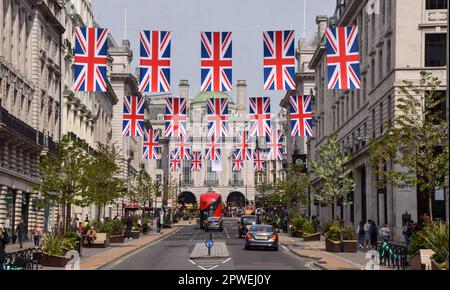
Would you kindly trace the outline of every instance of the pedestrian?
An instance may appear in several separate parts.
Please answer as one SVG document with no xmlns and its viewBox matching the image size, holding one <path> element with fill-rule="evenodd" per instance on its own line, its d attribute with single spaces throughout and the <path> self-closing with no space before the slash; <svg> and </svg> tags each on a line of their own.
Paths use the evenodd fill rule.
<svg viewBox="0 0 450 290">
<path fill-rule="evenodd" d="M 364 239 L 366 248 L 368 249 L 370 244 L 370 236 L 369 229 L 371 224 L 371 220 L 368 220 L 364 225 L 365 238 Z"/>
<path fill-rule="evenodd" d="M 40 241 L 43 235 L 43 231 L 41 227 L 37 224 L 36 224 L 34 228 L 32 233 L 33 235 L 33 239 L 35 247 L 38 248 L 40 245 Z"/>
<path fill-rule="evenodd" d="M 83 228 L 86 229 L 87 229 L 90 223 L 88 216 L 87 214 L 86 217 L 83 223 Z"/>
<path fill-rule="evenodd" d="M 126 220 L 125 218 L 126 230 L 126 235 L 128 239 L 132 239 L 131 235 L 132 225 L 132 219 L 130 215 L 127 215 Z"/>
<path fill-rule="evenodd" d="M 358 238 L 359 248 L 363 249 L 364 248 L 366 232 L 364 228 L 365 228 L 365 221 L 363 220 L 362 219 L 357 228 L 357 234 Z"/>
<path fill-rule="evenodd" d="M 376 249 L 377 248 L 378 234 L 378 229 L 374 221 L 371 221 L 369 229 L 371 245 L 372 249 Z"/>
<path fill-rule="evenodd" d="M 16 234 L 18 238 L 20 246 L 20 249 L 24 248 L 23 247 L 24 241 L 25 243 L 27 233 L 27 229 L 25 224 L 23 220 L 24 219 L 21 219 L 19 224 L 17 225 L 16 230 Z"/>
<path fill-rule="evenodd" d="M 159 218 L 157 220 L 157 233 L 160 234 L 161 232 L 161 222 Z"/>
<path fill-rule="evenodd" d="M 192 222 L 192 216 L 193 215 L 189 214 L 189 224 L 193 223 Z"/>
<path fill-rule="evenodd" d="M 140 216 L 138 216 L 137 225 L 138 223 L 138 228 L 141 228 L 142 226 L 141 220 Z"/>
<path fill-rule="evenodd" d="M 4 270 L 4 264 L 6 261 L 6 255 L 5 248 L 6 246 L 10 241 L 7 231 L 3 229 L 3 227 L 0 223 L 0 271 Z"/>
<path fill-rule="evenodd" d="M 86 238 L 88 245 L 89 248 L 93 247 L 92 246 L 92 242 L 96 240 L 97 236 L 94 226 L 91 226 L 89 231 L 86 234 Z"/>
<path fill-rule="evenodd" d="M 380 236 L 382 237 L 384 242 L 389 242 L 390 240 L 390 230 L 387 224 L 383 224 L 385 225 L 380 229 Z"/>
<path fill-rule="evenodd" d="M 414 232 L 412 224 L 413 223 L 412 221 L 408 221 L 403 228 L 403 236 L 404 234 L 405 242 L 406 246 L 408 246 L 410 242 L 410 239 Z"/>
</svg>

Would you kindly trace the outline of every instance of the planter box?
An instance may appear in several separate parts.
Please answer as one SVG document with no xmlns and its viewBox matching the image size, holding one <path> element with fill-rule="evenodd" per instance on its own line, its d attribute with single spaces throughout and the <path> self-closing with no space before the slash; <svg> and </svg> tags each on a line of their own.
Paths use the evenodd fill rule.
<svg viewBox="0 0 450 290">
<path fill-rule="evenodd" d="M 131 237 L 134 239 L 139 239 L 140 237 L 140 232 L 138 231 L 132 231 L 131 233 Z"/>
<path fill-rule="evenodd" d="M 342 251 L 342 243 L 340 242 L 335 242 L 328 239 L 326 239 L 326 250 L 327 252 L 338 253 Z"/>
<path fill-rule="evenodd" d="M 111 236 L 110 237 L 110 243 L 124 243 L 125 241 L 125 236 L 123 235 L 113 235 Z"/>
<path fill-rule="evenodd" d="M 441 268 L 439 264 L 440 263 L 438 263 L 433 259 L 431 259 L 431 270 L 435 271 L 446 270 L 448 269 Z"/>
<path fill-rule="evenodd" d="M 67 263 L 72 259 L 70 258 L 55 256 L 49 256 L 45 254 L 42 254 L 40 258 L 41 265 L 45 267 L 66 267 Z"/>
<path fill-rule="evenodd" d="M 301 231 L 294 231 L 296 232 L 292 232 L 292 237 L 297 238 L 302 238 L 304 237 L 304 233 Z"/>
<path fill-rule="evenodd" d="M 431 257 L 436 253 L 432 250 L 428 249 L 429 250 L 420 250 L 411 257 L 411 269 L 414 270 L 431 270 L 432 265 L 431 261 Z"/>
<path fill-rule="evenodd" d="M 346 253 L 357 253 L 357 241 L 349 240 L 343 240 L 342 243 L 342 251 Z"/>
<path fill-rule="evenodd" d="M 303 240 L 306 242 L 319 241 L 321 240 L 321 234 L 319 233 L 318 233 L 311 235 L 307 236 L 303 236 Z"/>
</svg>

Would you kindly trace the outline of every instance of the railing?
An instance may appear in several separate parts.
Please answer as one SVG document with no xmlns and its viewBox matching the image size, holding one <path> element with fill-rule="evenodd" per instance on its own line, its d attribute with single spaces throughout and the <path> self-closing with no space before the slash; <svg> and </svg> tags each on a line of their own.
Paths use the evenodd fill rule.
<svg viewBox="0 0 450 290">
<path fill-rule="evenodd" d="M 408 264 L 407 260 L 408 256 L 407 248 L 406 245 L 389 242 L 383 242 L 378 245 L 379 251 L 380 261 L 380 265 L 385 266 L 391 267 L 391 265 L 393 269 L 401 270 L 399 269 L 405 270 Z"/>
<path fill-rule="evenodd" d="M 236 187 L 243 187 L 244 185 L 244 181 L 242 180 L 230 180 L 229 182 L 229 186 Z"/>
<path fill-rule="evenodd" d="M 193 186 L 194 184 L 194 180 L 181 180 L 181 182 L 180 182 L 182 187 L 184 187 Z"/>
<path fill-rule="evenodd" d="M 219 184 L 218 180 L 206 180 L 204 184 L 206 186 L 217 187 Z"/>
<path fill-rule="evenodd" d="M 12 253 L 6 254 L 5 259 L 6 257 L 6 261 L 4 264 L 4 270 L 38 270 L 39 258 L 39 253 L 37 249 L 31 248 L 32 249 L 23 250 Z"/>
<path fill-rule="evenodd" d="M 4 124 L 9 128 L 23 136 L 34 143 L 36 143 L 36 130 L 22 121 L 18 119 L 12 115 L 4 108 L 0 106 L 0 123 Z"/>
</svg>

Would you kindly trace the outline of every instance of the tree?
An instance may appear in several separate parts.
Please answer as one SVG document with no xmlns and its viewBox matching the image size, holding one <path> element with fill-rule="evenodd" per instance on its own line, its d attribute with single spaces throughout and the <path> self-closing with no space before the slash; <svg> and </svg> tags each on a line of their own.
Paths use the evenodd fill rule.
<svg viewBox="0 0 450 290">
<path fill-rule="evenodd" d="M 448 187 L 446 179 L 448 171 L 449 154 L 448 139 L 448 124 L 439 107 L 447 101 L 445 95 L 439 93 L 437 89 L 441 85 L 441 81 L 428 72 L 421 72 L 421 78 L 419 84 L 415 85 L 410 81 L 404 81 L 404 86 L 400 86 L 400 91 L 396 106 L 396 117 L 391 124 L 387 124 L 387 129 L 378 140 L 372 140 L 370 152 L 372 164 L 379 169 L 376 174 L 385 179 L 387 183 L 396 188 L 417 186 L 420 191 L 425 193 L 428 201 L 428 209 L 431 220 L 433 217 L 432 201 L 435 190 Z"/>
<path fill-rule="evenodd" d="M 344 205 L 348 204 L 347 199 L 348 194 L 354 190 L 355 184 L 352 175 L 352 169 L 349 163 L 351 160 L 351 155 L 344 155 L 341 151 L 336 136 L 331 136 L 326 138 L 325 144 L 318 149 L 316 156 L 316 160 L 311 160 L 311 166 L 314 171 L 314 175 L 320 179 L 323 183 L 323 187 L 315 195 L 315 199 L 320 202 L 328 204 L 332 201 L 333 207 L 333 217 L 334 215 L 334 208 L 339 200 L 342 200 L 342 204 Z"/>
<path fill-rule="evenodd" d="M 153 200 L 153 196 L 156 191 L 156 187 L 152 179 L 149 175 L 145 170 L 141 169 L 137 175 L 135 176 L 133 189 L 132 192 L 132 203 L 137 202 L 144 208 L 147 204 L 151 205 Z"/>
</svg>

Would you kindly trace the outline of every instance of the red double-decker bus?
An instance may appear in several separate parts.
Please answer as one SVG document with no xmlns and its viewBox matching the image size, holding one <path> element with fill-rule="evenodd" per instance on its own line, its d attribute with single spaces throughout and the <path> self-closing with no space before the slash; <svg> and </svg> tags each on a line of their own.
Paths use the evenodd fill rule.
<svg viewBox="0 0 450 290">
<path fill-rule="evenodd" d="M 208 217 L 215 216 L 213 217 L 218 217 L 222 218 L 222 198 L 220 194 L 215 192 L 207 192 L 209 193 L 202 194 L 200 197 L 200 225 L 201 229 L 204 229 L 205 223 Z"/>
</svg>

